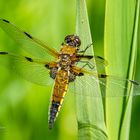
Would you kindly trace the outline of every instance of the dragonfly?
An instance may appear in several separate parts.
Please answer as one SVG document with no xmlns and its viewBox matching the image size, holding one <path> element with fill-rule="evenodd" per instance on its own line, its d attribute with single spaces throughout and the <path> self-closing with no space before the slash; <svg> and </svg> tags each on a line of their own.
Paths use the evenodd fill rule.
<svg viewBox="0 0 140 140">
<path fill-rule="evenodd" d="M 49 111 L 48 126 L 51 130 L 57 117 L 59 113 L 66 94 L 69 86 L 76 81 L 79 85 L 83 87 L 86 81 L 82 81 L 82 77 L 86 76 L 92 78 L 95 82 L 100 84 L 104 88 L 109 88 L 108 85 L 114 86 L 118 89 L 128 90 L 127 85 L 133 86 L 133 92 L 132 96 L 140 94 L 140 83 L 134 80 L 124 79 L 106 74 L 97 72 L 96 67 L 97 65 L 97 69 L 104 69 L 107 65 L 107 61 L 103 58 L 99 56 L 85 55 L 85 53 L 91 45 L 87 45 L 87 47 L 83 50 L 80 49 L 81 42 L 80 37 L 74 34 L 68 35 L 65 37 L 63 42 L 61 45 L 60 51 L 56 51 L 54 48 L 48 47 L 45 43 L 34 37 L 30 34 L 19 28 L 9 21 L 5 19 L 0 19 L 0 27 L 19 44 L 21 48 L 22 48 L 31 55 L 34 57 L 19 55 L 15 53 L 4 51 L 0 51 L 0 60 L 3 59 L 10 58 L 10 60 L 13 60 L 13 64 L 12 64 L 19 74 L 24 78 L 32 82 L 42 85 L 46 86 L 49 82 L 48 77 L 54 80 L 54 84 Z M 128 96 L 131 94 L 126 93 L 119 95 L 112 92 L 111 95 L 106 95 L 103 88 L 102 92 L 102 96 Z M 90 96 L 92 97 L 99 96 L 95 94 L 85 95 L 81 94 L 84 96 Z M 75 94 L 81 95 L 79 92 Z M 87 82 L 87 84 L 93 85 Z"/>
</svg>

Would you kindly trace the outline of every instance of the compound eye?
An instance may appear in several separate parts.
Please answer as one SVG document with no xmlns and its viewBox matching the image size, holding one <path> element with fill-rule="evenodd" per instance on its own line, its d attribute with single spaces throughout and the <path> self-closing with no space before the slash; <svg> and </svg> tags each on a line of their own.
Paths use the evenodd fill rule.
<svg viewBox="0 0 140 140">
<path fill-rule="evenodd" d="M 72 35 L 69 35 L 65 37 L 64 41 L 67 43 L 69 43 L 71 41 Z"/>
<path fill-rule="evenodd" d="M 65 42 L 66 43 L 71 46 L 75 47 L 79 47 L 81 44 L 80 38 L 78 36 L 74 35 L 70 35 L 66 36 L 64 40 Z"/>
<path fill-rule="evenodd" d="M 81 44 L 81 41 L 79 37 L 77 36 L 76 35 L 75 40 L 78 48 Z"/>
</svg>

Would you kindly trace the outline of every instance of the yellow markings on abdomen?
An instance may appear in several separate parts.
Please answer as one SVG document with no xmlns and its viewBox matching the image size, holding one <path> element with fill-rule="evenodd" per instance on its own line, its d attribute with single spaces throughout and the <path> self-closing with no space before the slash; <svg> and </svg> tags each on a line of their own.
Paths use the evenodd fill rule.
<svg viewBox="0 0 140 140">
<path fill-rule="evenodd" d="M 55 83 L 53 91 L 52 100 L 50 107 L 49 120 L 49 128 L 52 128 L 53 125 L 55 120 L 58 115 L 59 110 L 60 111 L 64 98 L 68 88 L 68 82 L 69 80 L 68 71 L 62 70 L 58 70 L 57 77 L 56 75 Z"/>
</svg>

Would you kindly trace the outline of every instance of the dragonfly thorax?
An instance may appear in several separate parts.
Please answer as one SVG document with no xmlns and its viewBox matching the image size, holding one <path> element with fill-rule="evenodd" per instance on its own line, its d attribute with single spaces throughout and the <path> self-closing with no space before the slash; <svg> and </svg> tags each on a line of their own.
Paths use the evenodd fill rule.
<svg viewBox="0 0 140 140">
<path fill-rule="evenodd" d="M 50 77 L 53 79 L 55 79 L 57 75 L 59 69 L 62 69 L 68 72 L 69 80 L 69 82 L 73 82 L 76 78 L 76 74 L 72 73 L 69 69 L 69 65 L 68 67 L 62 68 L 63 67 L 55 68 L 51 68 L 50 71 Z"/>
<path fill-rule="evenodd" d="M 66 62 L 70 61 L 70 55 L 66 54 L 61 54 L 60 57 L 60 61 Z"/>
<path fill-rule="evenodd" d="M 60 58 L 58 62 L 58 64 L 60 68 L 65 70 L 69 70 L 69 66 L 71 65 L 71 61 L 70 56 L 69 54 L 62 54 L 61 53 Z"/>
<path fill-rule="evenodd" d="M 75 74 L 70 71 L 71 66 L 75 63 L 71 60 L 71 56 L 68 54 L 61 54 L 57 63 L 57 67 L 53 68 L 50 69 L 50 77 L 54 79 L 55 79 L 57 74 L 59 70 L 63 70 L 68 72 L 69 80 L 69 82 L 73 82 L 75 80 L 76 76 Z"/>
</svg>

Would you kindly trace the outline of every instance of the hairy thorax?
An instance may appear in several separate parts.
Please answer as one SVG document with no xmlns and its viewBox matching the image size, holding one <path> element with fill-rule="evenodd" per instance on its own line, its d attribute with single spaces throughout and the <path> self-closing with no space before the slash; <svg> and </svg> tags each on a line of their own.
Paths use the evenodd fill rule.
<svg viewBox="0 0 140 140">
<path fill-rule="evenodd" d="M 55 79 L 57 74 L 58 69 L 65 70 L 63 71 L 68 71 L 69 73 L 69 82 L 71 82 L 75 80 L 76 76 L 75 77 L 74 73 L 70 72 L 70 67 L 76 63 L 73 61 L 72 60 L 73 57 L 75 56 L 76 50 L 75 48 L 68 46 L 63 46 L 61 49 L 59 58 L 57 62 L 57 67 L 53 68 L 50 70 L 50 74 L 51 78 Z"/>
</svg>

